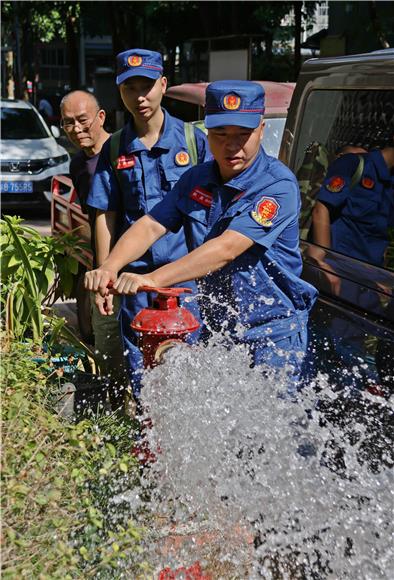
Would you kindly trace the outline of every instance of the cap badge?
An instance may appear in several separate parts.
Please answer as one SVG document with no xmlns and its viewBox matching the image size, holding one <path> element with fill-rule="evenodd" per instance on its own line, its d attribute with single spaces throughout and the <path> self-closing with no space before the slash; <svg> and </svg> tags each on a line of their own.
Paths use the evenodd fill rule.
<svg viewBox="0 0 394 580">
<path fill-rule="evenodd" d="M 268 227 L 272 226 L 273 220 L 277 216 L 280 206 L 276 200 L 272 198 L 263 197 L 256 203 L 254 209 L 251 213 L 252 218 L 258 223 L 264 227 Z"/>
<path fill-rule="evenodd" d="M 133 67 L 141 66 L 142 62 L 142 57 L 138 55 L 132 55 L 130 56 L 129 56 L 127 61 L 130 66 Z"/>
<path fill-rule="evenodd" d="M 224 97 L 223 102 L 224 107 L 228 110 L 235 110 L 239 109 L 241 103 L 241 99 L 237 95 L 231 94 L 229 94 Z"/>
<path fill-rule="evenodd" d="M 361 184 L 362 186 L 367 189 L 373 189 L 375 185 L 375 183 L 373 179 L 369 177 L 366 176 L 362 178 Z"/>
<path fill-rule="evenodd" d="M 345 180 L 340 176 L 334 176 L 332 177 L 331 177 L 326 185 L 326 189 L 331 192 L 336 193 L 341 192 L 345 184 Z"/>
<path fill-rule="evenodd" d="M 175 163 L 179 166 L 184 166 L 188 165 L 190 161 L 190 157 L 188 153 L 185 151 L 179 151 L 175 156 Z"/>
</svg>

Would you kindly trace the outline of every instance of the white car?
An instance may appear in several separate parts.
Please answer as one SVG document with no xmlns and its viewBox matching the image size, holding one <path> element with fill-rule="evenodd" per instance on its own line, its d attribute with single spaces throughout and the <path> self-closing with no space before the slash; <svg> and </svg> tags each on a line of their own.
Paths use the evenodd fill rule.
<svg viewBox="0 0 394 580">
<path fill-rule="evenodd" d="M 2 209 L 30 208 L 41 207 L 49 210 L 50 204 L 51 179 L 55 174 L 68 174 L 70 158 L 68 152 L 55 141 L 60 135 L 59 129 L 53 125 L 50 130 L 43 118 L 32 104 L 21 100 L 1 99 L 1 148 L 0 152 L 1 168 L 1 201 Z"/>
</svg>

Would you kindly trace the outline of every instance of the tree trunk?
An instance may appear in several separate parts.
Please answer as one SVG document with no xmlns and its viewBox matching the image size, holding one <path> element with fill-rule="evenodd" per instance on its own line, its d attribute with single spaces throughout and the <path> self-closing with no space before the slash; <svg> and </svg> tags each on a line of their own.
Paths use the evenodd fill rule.
<svg viewBox="0 0 394 580">
<path fill-rule="evenodd" d="M 71 90 L 79 89 L 79 50 L 78 52 L 79 45 L 79 41 L 77 29 L 77 21 L 75 7 L 72 6 L 66 17 L 66 40 L 69 58 L 69 72 L 70 86 Z"/>
<path fill-rule="evenodd" d="M 296 81 L 298 77 L 301 66 L 301 47 L 302 21 L 302 2 L 296 1 L 293 4 L 294 9 L 295 23 L 295 34 L 294 57 L 294 76 L 293 80 Z"/>
<path fill-rule="evenodd" d="M 13 52 L 14 51 L 10 50 L 6 52 L 5 60 L 6 66 L 6 78 L 7 94 L 7 98 L 11 99 L 15 99 L 15 93 L 14 70 L 14 57 Z"/>
<path fill-rule="evenodd" d="M 376 3 L 377 2 L 373 1 L 368 2 L 369 8 L 369 13 L 373 29 L 375 33 L 378 40 L 380 46 L 385 49 L 390 48 L 390 45 L 382 29 L 381 23 L 378 16 Z"/>
</svg>

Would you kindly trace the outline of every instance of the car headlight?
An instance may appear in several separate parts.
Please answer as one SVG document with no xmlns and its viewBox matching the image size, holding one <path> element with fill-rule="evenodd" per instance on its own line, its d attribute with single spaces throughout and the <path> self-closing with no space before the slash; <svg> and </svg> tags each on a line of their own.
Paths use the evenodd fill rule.
<svg viewBox="0 0 394 580">
<path fill-rule="evenodd" d="M 63 155 L 61 156 L 53 157 L 49 158 L 47 163 L 49 168 L 60 164 L 65 163 L 68 161 L 68 155 Z"/>
</svg>

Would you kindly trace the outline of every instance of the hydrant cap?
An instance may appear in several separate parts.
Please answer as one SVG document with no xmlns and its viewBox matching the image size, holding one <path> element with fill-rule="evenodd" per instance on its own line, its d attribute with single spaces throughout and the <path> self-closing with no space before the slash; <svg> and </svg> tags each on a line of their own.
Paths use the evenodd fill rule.
<svg viewBox="0 0 394 580">
<path fill-rule="evenodd" d="M 153 305 L 140 311 L 135 317 L 131 324 L 131 328 L 137 332 L 144 334 L 173 337 L 182 336 L 186 334 L 191 333 L 198 329 L 199 323 L 192 313 L 186 308 L 179 306 L 179 295 L 183 293 L 185 289 L 179 288 L 168 288 L 162 289 L 150 288 L 146 291 L 157 291 L 157 296 L 153 301 Z M 190 292 L 190 288 L 186 290 Z"/>
</svg>

